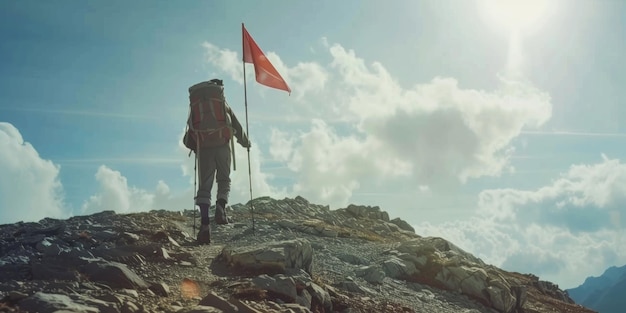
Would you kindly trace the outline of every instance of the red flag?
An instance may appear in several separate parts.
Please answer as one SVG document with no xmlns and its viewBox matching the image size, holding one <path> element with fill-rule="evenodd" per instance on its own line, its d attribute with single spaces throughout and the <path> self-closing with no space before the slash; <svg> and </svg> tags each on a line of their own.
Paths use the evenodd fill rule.
<svg viewBox="0 0 626 313">
<path fill-rule="evenodd" d="M 284 90 L 290 93 L 291 91 L 286 82 L 266 57 L 262 51 L 250 35 L 242 23 L 243 41 L 243 61 L 246 63 L 254 63 L 256 81 L 261 84 L 269 87 Z"/>
</svg>

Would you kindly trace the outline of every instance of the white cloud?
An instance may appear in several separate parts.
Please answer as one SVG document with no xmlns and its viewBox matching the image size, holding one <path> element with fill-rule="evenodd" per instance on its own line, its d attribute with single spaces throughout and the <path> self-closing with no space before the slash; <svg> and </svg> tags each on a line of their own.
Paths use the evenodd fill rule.
<svg viewBox="0 0 626 313">
<path fill-rule="evenodd" d="M 333 65 L 341 74 L 341 84 L 351 92 L 345 96 L 351 112 L 358 117 L 362 131 L 383 144 L 383 149 L 393 151 L 396 156 L 413 164 L 413 176 L 429 184 L 439 178 L 456 178 L 462 182 L 482 176 L 497 176 L 506 168 L 512 148 L 510 142 L 518 136 L 524 127 L 539 127 L 551 117 L 551 105 L 549 96 L 525 84 L 503 80 L 501 89 L 491 92 L 460 88 L 456 80 L 449 78 L 435 78 L 430 83 L 418 85 L 411 89 L 403 90 L 380 63 L 373 63 L 371 70 L 366 67 L 363 60 L 356 57 L 354 51 L 348 51 L 337 45 L 330 48 L 334 58 Z"/>
<path fill-rule="evenodd" d="M 62 185 L 59 179 L 60 167 L 47 160 L 42 159 L 32 145 L 24 141 L 19 131 L 12 124 L 1 122 L 0 127 L 0 192 L 0 223 L 11 223 L 19 221 L 36 221 L 46 217 L 55 218 L 69 218 L 72 214 L 65 205 Z M 191 187 L 179 194 L 172 193 L 168 185 L 163 181 L 158 182 L 154 191 L 148 191 L 129 185 L 128 180 L 120 173 L 102 164 L 95 175 L 96 180 L 99 185 L 99 191 L 85 202 L 79 210 L 84 214 L 89 214 L 105 210 L 114 210 L 119 213 L 124 213 L 157 209 L 167 209 L 171 210 L 188 209 L 192 207 L 193 196 Z"/>
<path fill-rule="evenodd" d="M 90 214 L 105 210 L 113 210 L 121 214 L 125 213 L 164 209 L 167 210 L 183 210 L 192 209 L 194 205 L 193 181 L 194 165 L 193 153 L 189 158 L 189 151 L 180 140 L 177 145 L 177 150 L 181 158 L 181 174 L 190 178 L 188 187 L 179 191 L 173 192 L 165 181 L 159 180 L 153 190 L 147 190 L 136 187 L 129 183 L 127 178 L 120 172 L 112 169 L 105 165 L 101 165 L 95 174 L 95 178 L 99 188 L 97 192 L 84 202 L 80 210 L 84 214 Z M 182 139 L 183 131 L 178 138 Z"/>
<path fill-rule="evenodd" d="M 469 179 L 484 176 L 497 176 L 506 170 L 512 150 L 511 141 L 526 127 L 538 127 L 548 120 L 551 114 L 551 104 L 547 95 L 527 85 L 503 80 L 502 89 L 492 92 L 459 88 L 455 79 L 437 78 L 427 84 L 418 85 L 411 89 L 404 90 L 379 63 L 374 63 L 371 70 L 352 52 L 335 45 L 329 49 L 334 58 L 331 67 L 338 71 L 337 80 L 328 84 L 338 88 L 336 103 L 331 103 L 345 119 L 355 125 L 342 136 L 334 129 L 320 122 L 313 122 L 309 133 L 299 137 L 290 164 L 295 173 L 302 178 L 296 187 L 305 190 L 332 189 L 343 196 L 334 195 L 335 205 L 345 205 L 361 180 L 374 179 L 381 180 L 411 177 L 417 184 L 430 186 L 458 181 L 465 182 Z M 329 201 L 328 193 L 320 191 L 312 200 Z M 329 168 L 334 169 L 332 176 L 325 172 Z M 285 143 L 275 143 L 272 147 L 277 147 Z"/>
<path fill-rule="evenodd" d="M 193 196 L 192 189 L 188 188 L 178 193 L 173 193 L 170 188 L 163 180 L 159 180 L 153 190 L 147 190 L 135 187 L 129 184 L 127 178 L 120 172 L 112 169 L 102 164 L 94 175 L 99 187 L 98 191 L 82 204 L 81 211 L 82 214 L 91 214 L 105 210 L 112 210 L 120 214 L 164 209 L 165 210 L 181 210 L 193 208 Z"/>
<path fill-rule="evenodd" d="M 366 171 L 370 170 L 374 165 L 371 161 L 361 155 L 360 147 L 364 144 L 354 137 L 339 137 L 325 122 L 316 119 L 312 121 L 312 131 L 298 135 L 290 135 L 275 130 L 270 149 L 275 157 L 287 161 L 288 167 L 298 177 L 298 181 L 293 188 L 294 193 L 324 203 L 343 203 L 359 185 L 360 178 L 367 176 Z"/>
<path fill-rule="evenodd" d="M 129 186 L 125 177 L 118 171 L 113 170 L 102 164 L 98 169 L 95 175 L 96 180 L 99 184 L 100 189 L 97 194 L 92 196 L 82 205 L 82 214 L 90 214 L 106 210 L 112 210 L 121 213 L 144 211 L 148 210 L 152 207 L 154 200 L 154 195 L 144 190 Z M 160 189 L 163 190 L 162 186 Z"/>
<path fill-rule="evenodd" d="M 292 187 L 293 192 L 309 196 L 311 201 L 328 202 L 334 206 L 345 205 L 364 180 L 386 181 L 391 180 L 408 182 L 417 186 L 427 186 L 434 192 L 441 186 L 466 182 L 470 179 L 485 176 L 497 176 L 504 172 L 512 172 L 509 161 L 514 148 L 511 143 L 525 128 L 540 127 L 550 118 L 552 109 L 549 96 L 526 83 L 501 79 L 501 87 L 494 91 L 462 89 L 454 78 L 434 78 L 431 82 L 404 89 L 380 63 L 374 62 L 369 66 L 351 50 L 347 50 L 338 44 L 330 45 L 322 39 L 320 45 L 327 50 L 332 59 L 331 64 L 301 63 L 293 67 L 286 66 L 275 53 L 267 53 L 268 57 L 280 72 L 289 79 L 293 92 L 302 104 L 284 108 L 284 115 L 309 117 L 310 130 L 295 134 L 293 129 L 276 126 L 272 132 L 270 154 L 277 162 L 286 162 L 297 180 Z M 224 64 L 215 63 L 226 50 L 210 45 L 209 54 L 215 54 L 209 61 L 220 69 Z M 223 71 L 234 72 L 234 67 Z"/>
<path fill-rule="evenodd" d="M 274 159 L 278 161 L 283 162 L 287 161 L 291 159 L 293 154 L 293 147 L 295 138 L 291 138 L 288 134 L 279 130 L 275 128 L 272 128 L 271 133 L 270 141 L 272 144 L 270 147 L 269 151 L 271 155 Z"/>
<path fill-rule="evenodd" d="M 64 209 L 62 184 L 59 180 L 60 167 L 49 160 L 42 159 L 32 145 L 24 141 L 19 131 L 11 123 L 0 122 L 0 174 L 0 206 L 1 210 L 0 217 L 0 224 L 21 221 L 37 221 L 43 217 L 60 218 L 66 218 L 70 214 Z"/>
<path fill-rule="evenodd" d="M 499 189 L 482 191 L 479 197 L 479 211 L 472 219 L 436 225 L 424 224 L 415 226 L 419 234 L 441 236 L 452 241 L 488 262 L 506 269 L 539 275 L 543 279 L 560 282 L 567 288 L 576 287 L 588 276 L 600 274 L 603 269 L 626 262 L 626 243 L 623 223 L 620 219 L 626 212 L 626 165 L 617 160 L 602 156 L 602 162 L 590 165 L 574 165 L 549 185 L 533 190 Z"/>
<path fill-rule="evenodd" d="M 204 42 L 202 45 L 205 49 L 205 55 L 208 62 L 222 71 L 230 75 L 231 78 L 236 81 L 243 84 L 243 79 L 242 58 L 238 56 L 237 52 L 227 49 L 222 49 L 208 42 Z"/>
<path fill-rule="evenodd" d="M 313 93 L 322 91 L 329 78 L 328 79 L 328 74 L 324 68 L 317 64 L 312 62 L 306 63 L 298 63 L 296 66 L 285 71 L 286 75 L 284 78 L 291 86 L 293 95 L 301 101 L 305 96 Z"/>
<path fill-rule="evenodd" d="M 610 159 L 603 155 L 601 163 L 590 165 L 572 165 L 567 173 L 563 174 L 550 185 L 541 188 L 535 191 L 524 191 L 512 189 L 500 189 L 483 191 L 479 196 L 481 207 L 484 214 L 492 216 L 500 221 L 506 222 L 512 218 L 519 218 L 526 222 L 535 221 L 567 228 L 574 232 L 586 232 L 621 227 L 622 223 L 620 219 L 626 212 L 626 166 L 616 159 Z M 520 209 L 524 212 L 523 216 L 518 216 Z"/>
<path fill-rule="evenodd" d="M 261 152 L 255 145 L 254 136 L 251 139 L 253 145 L 250 150 L 250 169 L 252 180 L 252 193 L 253 198 L 264 196 L 269 196 L 275 198 L 282 198 L 287 196 L 285 188 L 278 188 L 271 184 L 271 180 L 275 178 L 270 174 L 266 173 L 261 170 Z M 236 170 L 234 172 L 231 166 L 231 190 L 229 203 L 245 203 L 250 200 L 250 184 L 248 164 L 248 156 L 247 151 L 236 143 L 235 144 Z"/>
<path fill-rule="evenodd" d="M 329 45 L 327 37 L 321 37 L 319 41 L 322 46 L 328 48 L 329 46 Z"/>
</svg>

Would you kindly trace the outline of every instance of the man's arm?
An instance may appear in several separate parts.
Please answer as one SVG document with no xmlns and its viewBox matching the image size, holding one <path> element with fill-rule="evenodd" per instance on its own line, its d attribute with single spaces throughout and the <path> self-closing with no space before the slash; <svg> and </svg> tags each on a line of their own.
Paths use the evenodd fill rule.
<svg viewBox="0 0 626 313">
<path fill-rule="evenodd" d="M 230 107 L 228 107 L 228 112 L 231 118 L 231 124 L 235 131 L 235 137 L 237 138 L 237 142 L 245 148 L 249 148 L 251 145 L 248 137 L 234 113 Z"/>
</svg>

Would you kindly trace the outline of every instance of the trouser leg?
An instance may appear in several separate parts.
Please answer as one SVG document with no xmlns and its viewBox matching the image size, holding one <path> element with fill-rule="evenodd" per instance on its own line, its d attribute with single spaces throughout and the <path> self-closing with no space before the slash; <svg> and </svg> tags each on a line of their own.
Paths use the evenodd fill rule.
<svg viewBox="0 0 626 313">
<path fill-rule="evenodd" d="M 228 144 L 219 147 L 216 151 L 215 163 L 216 171 L 217 193 L 217 200 L 223 199 L 227 203 L 229 196 L 231 181 L 230 177 L 231 155 L 230 146 Z"/>
<path fill-rule="evenodd" d="M 199 148 L 198 161 L 199 185 L 196 197 L 196 204 L 200 207 L 201 219 L 201 224 L 208 224 L 209 220 L 209 209 L 211 201 L 211 192 L 216 171 L 215 150 L 214 148 Z"/>
</svg>

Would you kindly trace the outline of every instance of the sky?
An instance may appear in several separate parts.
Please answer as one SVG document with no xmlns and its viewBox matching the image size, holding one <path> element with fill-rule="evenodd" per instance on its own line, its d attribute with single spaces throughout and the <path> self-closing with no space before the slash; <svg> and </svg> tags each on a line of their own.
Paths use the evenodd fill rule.
<svg viewBox="0 0 626 313">
<path fill-rule="evenodd" d="M 230 204 L 245 203 L 252 197 L 294 198 L 298 195 L 336 210 L 351 204 L 375 206 L 410 223 L 421 236 L 441 236 L 491 264 L 508 270 L 534 274 L 568 289 L 581 284 L 587 276 L 598 276 L 609 266 L 626 264 L 625 222 L 620 221 L 626 214 L 626 92 L 626 1 L 553 0 L 391 1 L 184 1 L 0 1 L 0 224 L 84 215 L 108 209 L 123 213 L 156 209 L 180 210 L 193 208 L 194 163 L 181 141 L 188 112 L 188 87 L 216 77 L 224 80 L 226 99 L 241 121 L 246 121 L 241 30 L 242 23 L 292 89 L 291 94 L 255 83 L 252 64 L 246 65 L 248 128 L 252 144 L 249 175 L 246 149 L 236 147 Z"/>
</svg>

